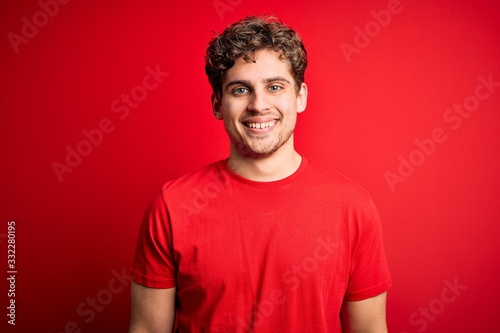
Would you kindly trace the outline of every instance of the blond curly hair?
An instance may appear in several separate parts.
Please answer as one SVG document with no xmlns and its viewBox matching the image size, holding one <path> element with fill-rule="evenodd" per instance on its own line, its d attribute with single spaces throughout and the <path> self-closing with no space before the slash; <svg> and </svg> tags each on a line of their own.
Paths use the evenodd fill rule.
<svg viewBox="0 0 500 333">
<path fill-rule="evenodd" d="M 213 91 L 218 97 L 222 97 L 222 83 L 226 73 L 234 64 L 237 58 L 242 57 L 246 62 L 254 61 L 255 52 L 264 49 L 270 49 L 279 52 L 282 61 L 288 61 L 295 84 L 296 91 L 298 92 L 304 80 L 304 76 L 307 65 L 307 54 L 300 36 L 292 29 L 276 17 L 264 16 L 259 17 L 253 16 L 249 16 L 228 26 L 222 33 L 212 39 L 209 43 L 206 51 L 205 62 L 205 71 L 207 75 Z"/>
</svg>

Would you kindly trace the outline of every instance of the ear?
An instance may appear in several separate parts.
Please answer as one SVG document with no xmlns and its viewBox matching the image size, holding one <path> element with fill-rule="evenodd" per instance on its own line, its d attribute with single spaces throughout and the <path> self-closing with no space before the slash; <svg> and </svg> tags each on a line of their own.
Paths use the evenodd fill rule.
<svg viewBox="0 0 500 333">
<path fill-rule="evenodd" d="M 221 106 L 221 102 L 218 96 L 214 93 L 212 93 L 211 98 L 212 110 L 215 117 L 217 119 L 221 120 L 222 118 Z"/>
<path fill-rule="evenodd" d="M 303 112 L 306 108 L 307 104 L 308 90 L 307 85 L 304 83 L 302 83 L 298 94 L 297 95 L 297 112 L 299 113 Z"/>
</svg>

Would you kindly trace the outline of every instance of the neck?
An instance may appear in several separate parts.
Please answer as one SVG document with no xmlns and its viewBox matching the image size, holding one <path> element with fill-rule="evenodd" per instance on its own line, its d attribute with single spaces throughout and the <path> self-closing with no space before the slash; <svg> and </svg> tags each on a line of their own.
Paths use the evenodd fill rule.
<svg viewBox="0 0 500 333">
<path fill-rule="evenodd" d="M 280 180 L 292 175 L 300 166 L 302 158 L 295 150 L 293 146 L 293 139 L 290 138 L 287 143 L 271 155 L 263 158 L 254 158 L 243 156 L 231 143 L 230 154 L 228 163 L 232 170 L 241 176 L 250 180 L 265 182 Z M 284 146 L 290 144 L 287 148 Z"/>
</svg>

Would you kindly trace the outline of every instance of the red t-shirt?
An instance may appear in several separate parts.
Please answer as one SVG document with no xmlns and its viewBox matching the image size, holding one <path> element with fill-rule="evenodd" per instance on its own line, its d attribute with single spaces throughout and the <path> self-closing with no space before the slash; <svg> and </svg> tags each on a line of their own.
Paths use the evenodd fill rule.
<svg viewBox="0 0 500 333">
<path fill-rule="evenodd" d="M 177 288 L 175 332 L 342 332 L 339 314 L 343 300 L 354 301 L 373 297 L 387 290 L 391 283 L 383 248 L 380 220 L 370 196 L 362 189 L 340 174 L 303 158 L 299 170 L 283 180 L 268 182 L 255 182 L 239 176 L 230 169 L 225 159 L 165 184 L 160 195 L 154 200 L 146 213 L 140 230 L 132 273 L 135 282 L 153 288 Z"/>
</svg>

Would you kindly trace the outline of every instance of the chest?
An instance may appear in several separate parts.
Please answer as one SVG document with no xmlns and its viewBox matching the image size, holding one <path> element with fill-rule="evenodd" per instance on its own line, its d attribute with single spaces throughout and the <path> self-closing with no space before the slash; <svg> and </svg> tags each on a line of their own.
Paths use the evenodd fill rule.
<svg viewBox="0 0 500 333">
<path fill-rule="evenodd" d="M 227 198 L 207 204 L 199 213 L 190 215 L 190 222 L 173 221 L 174 249 L 178 271 L 178 286 L 197 289 L 256 293 L 263 286 L 270 290 L 277 289 L 296 289 L 300 286 L 311 285 L 311 288 L 328 288 L 334 283 L 344 285 L 348 280 L 350 257 L 348 230 L 345 218 L 337 207 L 319 199 L 307 200 L 303 197 L 289 197 L 285 195 L 270 202 L 254 196 L 237 200 Z"/>
</svg>

